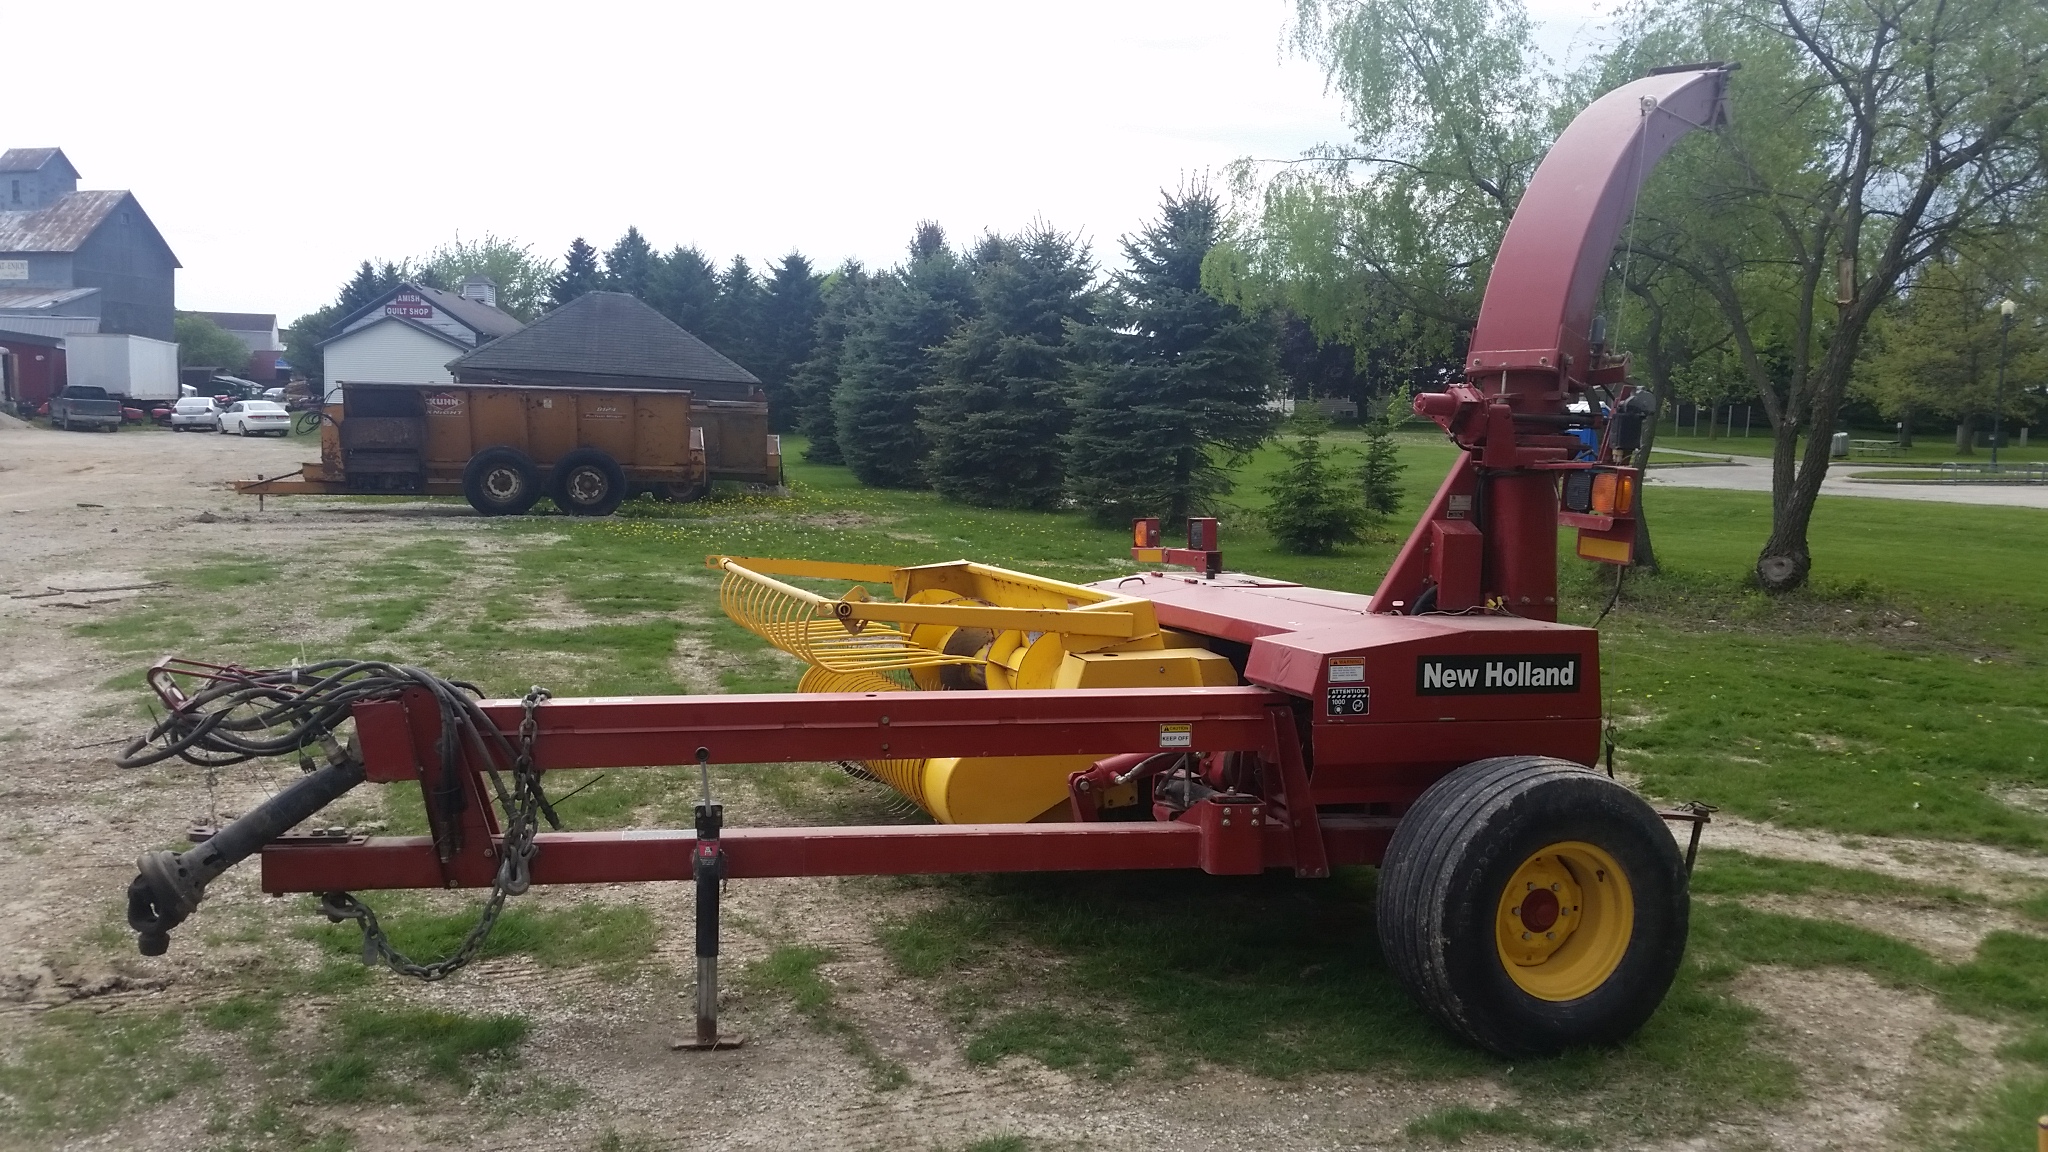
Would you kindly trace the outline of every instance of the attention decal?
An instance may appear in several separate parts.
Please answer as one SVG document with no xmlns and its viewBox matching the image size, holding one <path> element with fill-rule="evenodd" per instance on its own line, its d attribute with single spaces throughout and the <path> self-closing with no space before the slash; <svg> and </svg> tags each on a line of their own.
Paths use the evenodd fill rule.
<svg viewBox="0 0 2048 1152">
<path fill-rule="evenodd" d="M 1580 657 L 1576 654 L 1517 654 L 1497 656 L 1420 656 L 1417 663 L 1417 695 L 1533 693 L 1576 693 L 1581 683 Z"/>
</svg>

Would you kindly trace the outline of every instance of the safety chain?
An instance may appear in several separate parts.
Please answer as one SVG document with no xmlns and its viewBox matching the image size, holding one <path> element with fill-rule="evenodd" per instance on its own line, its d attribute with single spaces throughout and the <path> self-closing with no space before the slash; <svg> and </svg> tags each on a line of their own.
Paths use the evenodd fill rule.
<svg viewBox="0 0 2048 1152">
<path fill-rule="evenodd" d="M 530 864 L 538 850 L 535 841 L 540 813 L 546 811 L 553 822 L 533 761 L 538 706 L 552 695 L 546 689 L 534 685 L 523 699 L 524 714 L 519 730 L 519 743 L 513 765 L 514 786 L 509 793 L 492 773 L 505 818 L 498 868 L 489 898 L 478 920 L 454 952 L 430 964 L 417 963 L 393 947 L 373 911 L 349 892 L 322 893 L 320 910 L 333 922 L 356 921 L 362 931 L 362 961 L 369 966 L 383 965 L 400 974 L 431 982 L 453 974 L 473 960 L 492 932 L 508 896 L 523 894 L 530 886 Z"/>
</svg>

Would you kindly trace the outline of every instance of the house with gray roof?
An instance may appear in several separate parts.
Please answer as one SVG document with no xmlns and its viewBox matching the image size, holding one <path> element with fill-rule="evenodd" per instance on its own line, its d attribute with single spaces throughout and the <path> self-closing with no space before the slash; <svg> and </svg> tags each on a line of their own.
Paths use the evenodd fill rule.
<svg viewBox="0 0 2048 1152">
<path fill-rule="evenodd" d="M 52 335 L 95 331 L 173 341 L 174 276 L 181 265 L 133 194 L 124 190 L 78 190 L 79 173 L 59 148 L 32 148 L 0 152 L 0 327 Z"/>
<path fill-rule="evenodd" d="M 520 329 L 520 321 L 481 299 L 410 283 L 402 283 L 339 321 L 320 345 L 326 404 L 342 403 L 348 384 L 428 384 L 452 382 L 448 364 L 463 354 Z"/>
<path fill-rule="evenodd" d="M 706 401 L 762 401 L 761 380 L 631 294 L 593 291 L 549 312 L 523 328 L 459 357 L 448 366 L 456 382 L 686 390 Z"/>
</svg>

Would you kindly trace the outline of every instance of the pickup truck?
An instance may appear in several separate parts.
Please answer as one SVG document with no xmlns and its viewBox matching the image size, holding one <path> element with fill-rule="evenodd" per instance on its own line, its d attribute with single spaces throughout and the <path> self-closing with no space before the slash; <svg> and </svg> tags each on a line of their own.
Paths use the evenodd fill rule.
<svg viewBox="0 0 2048 1152">
<path fill-rule="evenodd" d="M 52 426 L 68 430 L 78 427 L 117 431 L 123 420 L 121 400 L 110 396 L 102 387 L 73 385 L 56 394 L 49 402 L 49 413 Z"/>
</svg>

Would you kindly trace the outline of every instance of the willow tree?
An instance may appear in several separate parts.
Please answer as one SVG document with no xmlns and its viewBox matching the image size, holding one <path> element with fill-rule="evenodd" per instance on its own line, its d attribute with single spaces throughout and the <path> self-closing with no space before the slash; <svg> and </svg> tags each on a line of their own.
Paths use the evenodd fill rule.
<svg viewBox="0 0 2048 1152">
<path fill-rule="evenodd" d="M 1495 252 L 1522 192 L 1558 127 L 1559 88 L 1532 43 L 1527 16 L 1516 0 L 1298 0 L 1291 45 L 1322 68 L 1342 100 L 1353 139 L 1318 147 L 1276 170 L 1269 160 L 1243 160 L 1231 170 L 1238 210 L 1258 222 L 1235 243 L 1220 248 L 1205 270 L 1205 284 L 1233 302 L 1276 302 L 1308 320 L 1319 337 L 1366 350 L 1385 349 L 1392 361 L 1454 371 L 1476 314 Z"/>
<path fill-rule="evenodd" d="M 1851 6 L 1816 0 L 1693 0 L 1638 12 L 1608 70 L 1668 59 L 1740 59 L 1744 68 L 1731 82 L 1732 123 L 1725 131 L 1684 141 L 1653 176 L 1634 245 L 1639 256 L 1679 270 L 1711 297 L 1744 374 L 1773 429 L 1773 521 L 1754 568 L 1761 587 L 1776 592 L 1802 587 L 1812 568 L 1808 532 L 1845 396 L 1878 312 L 1931 261 L 1974 237 L 2008 231 L 2037 220 L 2048 191 L 2048 9 L 2035 0 L 1868 0 Z"/>
</svg>

